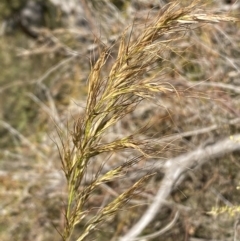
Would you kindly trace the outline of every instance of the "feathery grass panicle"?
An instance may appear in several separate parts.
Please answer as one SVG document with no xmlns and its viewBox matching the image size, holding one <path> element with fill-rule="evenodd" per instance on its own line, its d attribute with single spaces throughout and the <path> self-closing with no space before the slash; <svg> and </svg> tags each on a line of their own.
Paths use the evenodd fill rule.
<svg viewBox="0 0 240 241">
<path fill-rule="evenodd" d="M 129 199 L 133 197 L 136 191 L 140 189 L 153 174 L 149 174 L 141 178 L 131 187 L 127 190 L 121 194 L 114 200 L 105 206 L 93 219 L 89 221 L 89 223 L 84 231 L 84 233 L 76 240 L 78 241 L 82 241 L 90 232 L 91 231 L 95 229 L 95 227 L 103 221 L 107 219 L 112 215 L 118 211 L 125 203 L 129 201 Z"/>
<path fill-rule="evenodd" d="M 107 129 L 114 125 L 125 116 L 133 111 L 142 100 L 153 98 L 155 93 L 174 91 L 174 88 L 169 84 L 159 81 L 156 76 L 146 77 L 149 70 L 153 68 L 153 64 L 160 59 L 165 62 L 164 52 L 171 50 L 175 40 L 179 38 L 179 34 L 188 30 L 191 24 L 202 23 L 214 23 L 220 21 L 236 21 L 233 18 L 209 14 L 202 14 L 197 8 L 195 3 L 184 8 L 180 7 L 178 3 L 173 3 L 161 10 L 156 18 L 152 20 L 148 20 L 141 34 L 136 38 L 126 42 L 127 30 L 124 31 L 121 38 L 117 57 L 107 77 L 103 76 L 102 70 L 111 54 L 111 48 L 107 48 L 101 53 L 99 58 L 91 70 L 88 80 L 88 97 L 84 117 L 75 121 L 72 137 L 72 144 L 63 144 L 62 166 L 65 173 L 68 185 L 68 200 L 65 218 L 65 229 L 63 233 L 63 240 L 69 240 L 73 231 L 75 226 L 85 218 L 87 212 L 84 207 L 93 191 L 101 184 L 114 179 L 122 175 L 125 169 L 134 164 L 142 158 L 156 154 L 150 152 L 149 142 L 137 140 L 133 135 L 126 136 L 122 138 L 114 140 L 108 143 L 101 142 L 102 137 L 106 132 Z M 87 167 L 90 159 L 102 153 L 108 153 L 126 149 L 130 149 L 138 151 L 141 156 L 102 175 L 99 173 L 91 183 L 81 191 L 78 190 L 87 171 Z M 143 184 L 150 176 L 148 175 L 137 182 L 128 190 L 117 197 L 100 211 L 89 223 L 78 239 L 78 241 L 83 240 L 100 223 L 116 212 L 126 201 L 130 199 L 136 190 L 140 188 Z M 161 73 L 161 68 L 156 75 Z"/>
</svg>

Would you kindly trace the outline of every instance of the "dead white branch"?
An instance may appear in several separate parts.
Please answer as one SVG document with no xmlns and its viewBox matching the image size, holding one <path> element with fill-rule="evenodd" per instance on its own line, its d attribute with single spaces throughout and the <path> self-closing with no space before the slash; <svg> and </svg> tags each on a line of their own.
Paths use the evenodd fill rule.
<svg viewBox="0 0 240 241">
<path fill-rule="evenodd" d="M 240 134 L 238 134 L 217 142 L 215 144 L 202 147 L 190 152 L 168 160 L 163 166 L 161 161 L 159 167 L 165 169 L 165 175 L 162 181 L 159 189 L 152 203 L 140 219 L 129 231 L 124 237 L 120 238 L 120 241 L 130 241 L 135 239 L 144 230 L 160 211 L 162 206 L 170 194 L 174 186 L 179 178 L 185 171 L 190 170 L 197 165 L 201 165 L 205 162 L 218 157 L 231 153 L 235 151 L 240 150 Z M 180 181 L 176 184 L 180 185 Z M 155 167 L 158 168 L 158 166 Z"/>
</svg>

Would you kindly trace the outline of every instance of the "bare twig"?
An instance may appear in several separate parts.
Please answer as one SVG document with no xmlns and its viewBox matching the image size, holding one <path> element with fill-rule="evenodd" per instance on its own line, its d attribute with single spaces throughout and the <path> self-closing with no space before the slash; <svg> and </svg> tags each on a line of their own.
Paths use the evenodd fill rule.
<svg viewBox="0 0 240 241">
<path fill-rule="evenodd" d="M 120 239 L 122 241 L 130 241 L 135 239 L 147 226 L 153 219 L 160 210 L 164 202 L 170 194 L 173 187 L 176 182 L 183 173 L 197 165 L 201 165 L 205 162 L 210 159 L 216 158 L 240 149 L 240 135 L 234 135 L 234 136 L 227 138 L 212 145 L 204 147 L 205 148 L 201 147 L 189 153 L 181 155 L 175 158 L 169 159 L 163 166 L 166 171 L 164 178 L 161 183 L 160 187 L 152 203 L 144 214 L 140 219 L 130 230 L 125 236 Z M 180 184 L 178 181 L 178 185 Z"/>
<path fill-rule="evenodd" d="M 43 153 L 30 141 L 23 135 L 18 131 L 14 128 L 8 123 L 2 120 L 0 120 L 0 125 L 1 125 L 6 129 L 14 136 L 16 136 L 21 140 L 22 144 L 23 144 L 27 145 L 30 149 L 40 156 L 45 159 L 48 157 Z"/>
</svg>

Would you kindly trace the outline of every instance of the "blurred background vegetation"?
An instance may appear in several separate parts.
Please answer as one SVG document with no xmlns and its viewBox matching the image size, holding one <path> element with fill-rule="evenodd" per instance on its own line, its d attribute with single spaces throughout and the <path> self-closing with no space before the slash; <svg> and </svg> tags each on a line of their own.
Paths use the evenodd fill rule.
<svg viewBox="0 0 240 241">
<path fill-rule="evenodd" d="M 56 229 L 61 229 L 63 220 L 64 180 L 61 173 L 57 149 L 53 141 L 55 124 L 66 123 L 69 117 L 76 116 L 82 109 L 87 92 L 87 79 L 90 68 L 97 58 L 101 47 L 113 45 L 123 29 L 136 21 L 144 21 L 144 16 L 155 14 L 169 1 L 119 0 L 66 1 L 48 0 L 0 0 L 0 7 L 0 130 L 0 207 L 0 241 L 15 240 L 21 241 L 34 240 L 61 240 Z M 230 125 L 229 121 L 240 117 L 239 79 L 240 67 L 240 37 L 239 24 L 221 23 L 214 26 L 204 25 L 195 32 L 191 32 L 178 41 L 179 53 L 171 53 L 171 60 L 164 81 L 169 81 L 178 91 L 187 90 L 178 100 L 175 96 L 161 95 L 164 106 L 159 112 L 151 106 L 145 106 L 123 123 L 124 131 L 131 130 L 132 124 L 136 129 L 142 121 L 151 120 L 155 121 L 148 133 L 149 136 L 164 137 L 210 126 L 217 125 L 215 129 L 197 136 L 188 136 L 174 143 L 177 148 L 162 154 L 166 159 L 191 150 L 200 145 L 206 145 L 219 139 L 239 132 L 240 128 L 238 120 Z M 203 165 L 195 174 L 190 173 L 182 186 L 173 191 L 171 198 L 153 227 L 154 231 L 168 223 L 172 219 L 173 201 L 181 212 L 181 219 L 171 231 L 153 240 L 190 240 L 194 241 L 206 239 L 231 240 L 234 220 L 227 215 L 216 220 L 205 213 L 218 202 L 239 204 L 238 194 L 235 187 L 239 184 L 239 152 Z M 111 224 L 105 224 L 105 228 L 90 237 L 96 240 L 108 240 L 124 233 L 134 220 L 137 220 L 141 208 L 136 208 L 130 212 L 116 216 Z M 217 12 L 228 12 L 238 17 L 240 9 L 238 1 L 210 1 L 204 1 L 206 8 Z M 100 206 L 108 192 L 103 188 L 93 195 L 89 207 Z M 150 185 L 144 196 L 152 196 L 157 190 L 156 186 L 163 176 L 160 172 Z M 110 183 L 112 190 L 123 190 L 123 183 Z M 180 1 L 184 5 L 192 1 Z M 111 64 L 110 60 L 106 67 L 106 72 Z M 225 84 L 227 88 L 222 88 L 219 83 Z M 150 234 L 153 230 L 146 230 Z"/>
</svg>

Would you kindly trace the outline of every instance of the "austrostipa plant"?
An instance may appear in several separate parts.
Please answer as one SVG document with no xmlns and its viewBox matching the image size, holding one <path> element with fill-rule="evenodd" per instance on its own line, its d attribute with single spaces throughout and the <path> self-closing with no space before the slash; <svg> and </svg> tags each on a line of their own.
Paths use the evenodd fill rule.
<svg viewBox="0 0 240 241">
<path fill-rule="evenodd" d="M 103 74 L 103 69 L 108 58 L 112 58 L 111 53 L 111 48 L 105 48 L 92 68 L 88 80 L 88 93 L 86 106 L 83 117 L 75 121 L 73 130 L 71 135 L 71 139 L 66 141 L 62 140 L 63 146 L 63 150 L 61 155 L 62 167 L 66 177 L 68 188 L 68 197 L 65 214 L 65 225 L 62 234 L 62 239 L 66 241 L 70 239 L 77 224 L 81 223 L 85 219 L 88 214 L 86 205 L 92 192 L 102 184 L 113 180 L 123 175 L 127 169 L 144 158 L 159 156 L 160 150 L 156 149 L 156 143 L 152 144 L 150 141 L 140 140 L 133 134 L 116 139 L 108 142 L 103 141 L 103 137 L 109 129 L 124 117 L 132 112 L 141 101 L 151 99 L 158 93 L 165 92 L 175 92 L 174 88 L 157 77 L 165 70 L 157 64 L 158 60 L 167 61 L 164 56 L 166 52 L 177 50 L 177 46 L 174 46 L 174 42 L 186 32 L 192 24 L 205 23 L 213 23 L 221 21 L 234 21 L 233 18 L 211 14 L 203 14 L 195 4 L 182 8 L 176 3 L 164 7 L 159 13 L 157 17 L 151 20 L 149 16 L 140 34 L 128 34 L 132 31 L 125 30 L 122 34 L 119 45 L 117 56 L 109 72 L 105 77 Z M 88 235 L 99 225 L 120 209 L 152 175 L 150 174 L 141 178 L 127 190 L 118 196 L 112 201 L 102 208 L 99 211 L 95 216 L 88 221 L 81 233 L 78 237 L 77 241 L 85 240 Z M 136 151 L 139 153 L 137 157 L 120 165 L 105 173 L 98 172 L 87 186 L 83 186 L 84 179 L 91 159 L 101 154 L 121 151 L 127 149 Z M 148 75 L 147 73 L 155 67 L 154 75 Z"/>
</svg>

